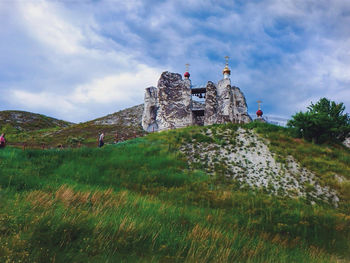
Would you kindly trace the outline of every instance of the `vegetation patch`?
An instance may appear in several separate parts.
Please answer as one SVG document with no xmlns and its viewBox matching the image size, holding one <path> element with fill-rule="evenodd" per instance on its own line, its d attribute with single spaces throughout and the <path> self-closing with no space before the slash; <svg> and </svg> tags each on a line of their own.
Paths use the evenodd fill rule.
<svg viewBox="0 0 350 263">
<path fill-rule="evenodd" d="M 200 149 L 210 158 L 209 150 L 201 149 L 201 144 L 209 146 L 219 160 L 223 147 L 214 143 L 218 140 L 242 140 L 239 127 L 230 124 L 210 127 L 191 127 L 154 134 L 101 148 L 87 148 L 39 150 L 22 150 L 9 147 L 0 150 L 0 262 L 197 262 L 336 262 L 350 260 L 350 214 L 345 200 L 336 208 L 322 202 L 312 205 L 304 200 L 269 194 L 263 189 L 243 188 L 241 182 L 225 175 L 227 164 L 218 161 L 213 176 L 207 173 L 200 154 L 198 158 L 198 167 L 192 167 L 187 162 L 188 154 L 177 149 L 192 142 L 192 148 Z M 244 178 L 248 169 L 244 160 L 237 160 L 234 165 L 241 168 L 237 171 Z M 254 145 L 243 143 L 241 147 L 248 152 Z M 272 180 L 267 183 L 274 189 Z M 228 150 L 229 143 L 223 148 Z M 249 132 L 251 138 L 255 137 Z"/>
<path fill-rule="evenodd" d="M 271 153 L 267 145 L 268 141 L 260 139 L 251 129 L 244 129 L 236 125 L 209 126 L 206 131 L 199 129 L 197 137 L 201 137 L 201 140 L 184 140 L 182 145 L 179 148 L 187 158 L 191 167 L 205 169 L 207 173 L 219 176 L 224 176 L 240 182 L 243 188 L 248 186 L 254 189 L 262 189 L 269 193 L 294 197 L 299 197 L 306 198 L 310 203 L 321 201 L 337 205 L 339 200 L 335 189 L 331 189 L 330 185 L 326 184 L 321 185 L 317 183 L 318 179 L 313 173 L 302 167 L 298 164 L 292 156 L 275 154 Z M 186 130 L 182 130 L 180 133 L 186 132 Z M 311 188 L 310 185 L 317 185 Z"/>
<path fill-rule="evenodd" d="M 288 156 L 292 156 L 296 160 L 304 167 L 313 172 L 318 178 L 319 183 L 322 185 L 327 185 L 337 190 L 340 195 L 340 201 L 343 205 L 348 206 L 349 198 L 348 190 L 350 177 L 350 150 L 341 144 L 333 143 L 320 145 L 293 137 L 293 130 L 268 124 L 254 122 L 245 126 L 250 129 L 254 129 L 258 134 L 269 141 L 268 148 L 274 153 L 284 159 L 288 159 Z"/>
</svg>

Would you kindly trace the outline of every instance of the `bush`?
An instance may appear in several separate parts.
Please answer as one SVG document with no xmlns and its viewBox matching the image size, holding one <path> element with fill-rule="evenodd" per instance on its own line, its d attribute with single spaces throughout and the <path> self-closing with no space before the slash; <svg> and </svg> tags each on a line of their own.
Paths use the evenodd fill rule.
<svg viewBox="0 0 350 263">
<path fill-rule="evenodd" d="M 314 143 L 323 143 L 329 141 L 342 141 L 350 135 L 350 116 L 346 113 L 344 114 L 345 107 L 342 102 L 338 104 L 325 98 L 321 98 L 316 104 L 311 103 L 306 113 L 300 112 L 291 117 L 294 118 L 289 121 L 287 125 L 295 129 L 297 137 L 303 138 Z"/>
<path fill-rule="evenodd" d="M 81 137 L 71 137 L 71 136 L 66 140 L 68 144 L 72 146 L 76 146 L 84 142 L 85 140 L 85 138 Z"/>
</svg>

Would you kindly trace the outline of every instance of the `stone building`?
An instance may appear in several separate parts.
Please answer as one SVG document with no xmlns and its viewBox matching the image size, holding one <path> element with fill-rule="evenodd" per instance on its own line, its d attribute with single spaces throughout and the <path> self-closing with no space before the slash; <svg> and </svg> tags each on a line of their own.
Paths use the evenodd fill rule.
<svg viewBox="0 0 350 263">
<path fill-rule="evenodd" d="M 206 87 L 192 87 L 189 72 L 186 70 L 183 80 L 181 75 L 177 73 L 163 72 L 160 77 L 157 87 L 149 87 L 145 89 L 144 104 L 144 110 L 142 118 L 142 125 L 143 129 L 149 132 L 166 130 L 176 128 L 186 127 L 192 125 L 207 125 L 225 123 L 247 123 L 251 121 L 251 118 L 247 112 L 247 106 L 245 97 L 239 88 L 231 85 L 230 72 L 227 62 L 223 72 L 223 79 L 216 84 L 208 80 Z M 193 99 L 194 96 L 204 98 L 204 102 L 201 103 Z"/>
</svg>

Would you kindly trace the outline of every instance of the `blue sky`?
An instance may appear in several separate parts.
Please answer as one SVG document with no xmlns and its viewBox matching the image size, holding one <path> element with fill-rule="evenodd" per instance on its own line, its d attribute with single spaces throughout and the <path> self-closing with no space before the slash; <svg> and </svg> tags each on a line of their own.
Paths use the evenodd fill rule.
<svg viewBox="0 0 350 263">
<path fill-rule="evenodd" d="M 345 103 L 347 113 L 350 111 L 350 1 L 346 0 L 242 0 L 236 1 L 176 0 L 168 1 L 124 0 L 0 0 L 0 110 L 25 110 L 75 122 L 87 121 L 143 102 L 144 88 L 156 84 L 162 71 L 184 73 L 185 63 L 190 63 L 191 80 L 194 85 L 204 84 L 209 80 L 216 82 L 221 79 L 226 55 L 230 56 L 231 78 L 232 84 L 241 88 L 247 99 L 249 112 L 254 113 L 257 108 L 256 100 L 262 100 L 265 114 L 287 118 L 322 97 Z"/>
</svg>

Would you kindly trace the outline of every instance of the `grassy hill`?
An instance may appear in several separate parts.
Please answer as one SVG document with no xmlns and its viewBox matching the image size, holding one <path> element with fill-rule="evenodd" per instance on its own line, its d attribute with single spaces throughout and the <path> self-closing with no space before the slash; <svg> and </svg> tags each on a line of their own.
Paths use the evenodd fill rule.
<svg viewBox="0 0 350 263">
<path fill-rule="evenodd" d="M 6 111 L 0 111 L 0 128 L 3 130 L 8 129 L 9 132 L 14 131 L 16 132 L 21 131 L 26 132 L 44 129 L 55 128 L 62 128 L 67 127 L 73 124 L 73 123 L 57 119 L 43 115 L 29 112 L 21 111 L 12 111 L 8 110 Z"/>
<path fill-rule="evenodd" d="M 251 124 L 246 126 L 226 125 L 217 125 L 206 127 L 193 127 L 154 134 L 101 148 L 34 150 L 23 151 L 15 148 L 4 148 L 0 152 L 0 261 L 5 262 L 208 262 L 348 262 L 350 258 L 350 208 L 349 183 L 350 151 L 339 145 L 318 146 L 290 137 L 286 129 L 264 124 Z M 188 145 L 217 145 L 228 150 L 230 144 L 247 151 L 255 148 L 241 145 L 240 128 L 260 136 L 267 144 L 277 162 L 286 164 L 291 156 L 318 178 L 318 183 L 334 190 L 339 198 L 337 205 L 322 198 L 311 195 L 291 196 L 274 191 L 268 187 L 257 187 L 243 182 L 239 176 L 227 175 L 231 168 L 220 160 L 206 159 L 194 150 L 190 155 Z M 247 162 L 246 170 L 248 175 L 250 167 Z M 272 176 L 268 170 L 266 176 Z"/>
<path fill-rule="evenodd" d="M 6 138 L 9 145 L 21 145 L 28 142 L 31 144 L 38 146 L 42 136 L 44 136 L 47 131 L 51 131 L 63 129 L 72 125 L 73 123 L 57 119 L 43 115 L 29 112 L 21 111 L 16 111 L 9 110 L 5 111 L 0 111 L 0 132 L 6 134 Z"/>
<path fill-rule="evenodd" d="M 143 104 L 141 104 L 97 119 L 82 123 L 77 124 L 49 126 L 39 125 L 35 118 L 31 118 L 36 114 L 29 114 L 30 118 L 24 117 L 21 119 L 26 119 L 26 129 L 19 130 L 15 129 L 7 129 L 7 139 L 9 144 L 13 146 L 22 147 L 24 143 L 30 148 L 40 148 L 43 146 L 46 148 L 57 148 L 58 146 L 69 147 L 78 147 L 78 145 L 95 146 L 98 136 L 101 131 L 104 131 L 106 135 L 105 139 L 107 143 L 113 143 L 115 139 L 115 134 L 117 133 L 117 140 L 122 141 L 139 136 L 143 135 L 143 131 L 141 125 L 141 121 L 143 108 Z M 20 120 L 18 118 L 14 120 L 13 119 L 11 127 L 22 125 Z M 4 120 L 8 120 L 9 117 L 4 115 Z M 52 119 L 47 117 L 45 118 Z"/>
</svg>

